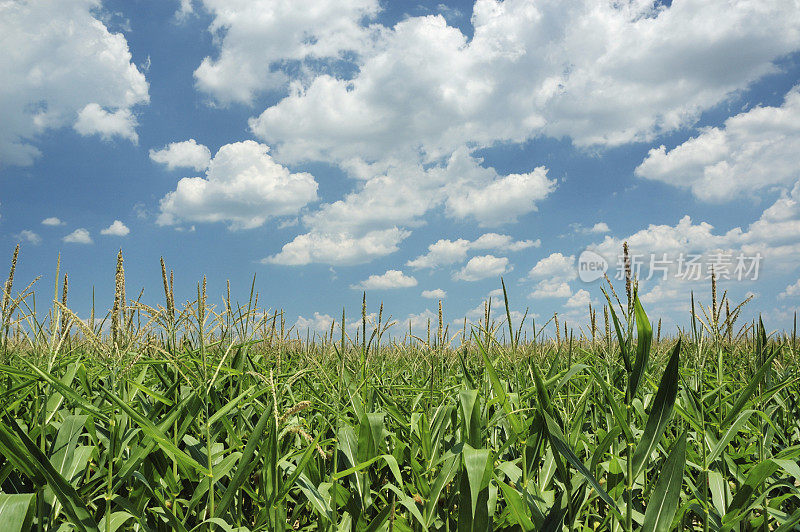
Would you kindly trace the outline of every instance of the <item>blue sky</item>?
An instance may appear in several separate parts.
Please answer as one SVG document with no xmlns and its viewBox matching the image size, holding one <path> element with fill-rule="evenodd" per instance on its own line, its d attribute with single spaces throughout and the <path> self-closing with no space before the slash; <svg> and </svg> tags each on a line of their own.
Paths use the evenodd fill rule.
<svg viewBox="0 0 800 532">
<path fill-rule="evenodd" d="M 159 256 L 175 271 L 178 296 L 189 298 L 205 273 L 211 294 L 222 294 L 229 278 L 236 295 L 245 299 L 254 273 L 262 304 L 286 309 L 289 324 L 324 329 L 345 304 L 351 317 L 358 313 L 362 288 L 373 310 L 383 301 L 394 318 L 421 326 L 442 297 L 448 320 L 472 319 L 505 277 L 517 320 L 527 306 L 543 321 L 556 312 L 572 323 L 585 323 L 588 303 L 602 304 L 599 282 L 584 282 L 576 275 L 580 254 L 590 248 L 608 260 L 612 276 L 623 240 L 644 262 L 666 253 L 671 265 L 667 275 L 649 279 L 645 267 L 639 289 L 651 316 L 684 325 L 690 289 L 710 300 L 708 281 L 677 278 L 678 256 L 698 255 L 705 269 L 714 255 L 727 257 L 732 274 L 736 257 L 760 257 L 758 279 L 722 279 L 734 303 L 753 293 L 746 315 L 763 313 L 773 328 L 789 328 L 800 297 L 800 48 L 800 11 L 793 2 L 729 3 L 693 0 L 669 3 L 494 0 L 406 3 L 371 0 L 295 2 L 198 0 L 181 2 L 64 0 L 0 5 L 0 65 L 8 74 L 0 93 L 0 256 L 9 257 L 16 243 L 22 242 L 17 287 L 39 275 L 39 301 L 49 297 L 58 253 L 70 278 L 70 303 L 81 315 L 88 314 L 93 286 L 99 308 L 112 304 L 115 251 L 124 249 L 129 295 L 144 287 L 146 302 L 161 301 Z"/>
</svg>

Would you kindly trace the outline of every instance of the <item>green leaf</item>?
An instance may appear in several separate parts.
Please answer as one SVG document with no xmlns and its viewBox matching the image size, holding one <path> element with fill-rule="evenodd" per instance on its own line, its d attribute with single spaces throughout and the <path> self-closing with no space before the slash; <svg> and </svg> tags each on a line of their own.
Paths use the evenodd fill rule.
<svg viewBox="0 0 800 532">
<path fill-rule="evenodd" d="M 739 512 L 747 508 L 749 502 L 753 497 L 759 487 L 764 481 L 768 477 L 775 473 L 779 467 L 774 461 L 768 459 L 754 466 L 748 473 L 744 483 L 740 486 L 728 507 L 724 520 L 726 523 Z"/>
<path fill-rule="evenodd" d="M 30 529 L 33 513 L 33 507 L 32 503 L 36 494 L 8 494 L 0 493 L 0 529 L 4 532 L 19 532 Z"/>
<path fill-rule="evenodd" d="M 6 427 L 5 423 L 0 423 L 0 452 L 15 468 L 33 481 L 37 485 L 41 486 L 45 485 L 47 481 L 45 477 L 40 474 L 39 470 L 30 458 L 21 441 L 11 432 Z"/>
<path fill-rule="evenodd" d="M 457 455 L 453 455 L 444 461 L 444 465 L 441 468 L 432 486 L 428 495 L 428 499 L 425 506 L 425 526 L 429 529 L 437 516 L 436 512 L 437 504 L 444 486 L 450 482 L 457 472 L 460 464 Z"/>
<path fill-rule="evenodd" d="M 652 337 L 652 328 L 645 312 L 639 300 L 637 294 L 634 299 L 634 308 L 637 331 L 637 337 L 636 358 L 630 376 L 628 390 L 628 397 L 631 402 L 635 396 L 642 377 L 646 369 L 650 352 Z"/>
<path fill-rule="evenodd" d="M 57 434 L 55 443 L 51 453 L 50 460 L 56 470 L 63 476 L 69 469 L 73 459 L 74 451 L 77 445 L 77 441 L 89 416 L 82 415 L 69 415 L 63 418 L 62 424 Z"/>
<path fill-rule="evenodd" d="M 671 417 L 678 389 L 679 371 L 679 356 L 681 345 L 680 337 L 673 350 L 658 387 L 646 425 L 644 432 L 635 450 L 633 458 L 633 478 L 636 479 L 645 466 L 665 431 Z"/>
<path fill-rule="evenodd" d="M 47 382 L 66 398 L 79 406 L 88 412 L 104 420 L 108 420 L 109 417 L 88 401 L 79 395 L 50 374 L 40 369 L 23 357 L 18 358 L 31 368 L 39 377 Z"/>
<path fill-rule="evenodd" d="M 614 501 L 602 487 L 591 473 L 574 453 L 565 442 L 563 434 L 555 421 L 548 414 L 544 413 L 548 431 L 548 437 L 553 448 L 556 451 L 568 461 L 580 474 L 584 476 L 600 497 L 617 515 L 621 520 L 621 515 Z"/>
<path fill-rule="evenodd" d="M 516 435 L 519 436 L 523 431 L 522 426 L 512 407 L 504 388 L 490 360 L 488 355 L 477 334 L 473 330 L 473 336 L 476 341 L 479 350 L 483 358 L 487 373 L 489 377 L 493 390 L 506 414 Z"/>
<path fill-rule="evenodd" d="M 209 474 L 208 469 L 182 451 L 157 427 L 149 420 L 136 411 L 129 405 L 107 389 L 102 388 L 108 398 L 113 403 L 130 417 L 142 430 L 146 435 L 150 437 L 168 454 L 178 461 L 182 466 L 190 469 L 194 469 L 205 475 Z"/>
<path fill-rule="evenodd" d="M 739 416 L 733 424 L 729 426 L 720 439 L 713 448 L 707 458 L 707 463 L 710 464 L 714 462 L 731 441 L 738 433 L 754 412 L 753 410 L 744 410 Z"/>
<path fill-rule="evenodd" d="M 72 524 L 83 532 L 99 532 L 90 512 L 81 498 L 69 482 L 64 479 L 54 468 L 42 451 L 35 445 L 15 421 L 5 416 L 4 421 L 12 428 L 27 451 L 40 475 L 46 478 L 48 485 L 53 491 L 62 505 Z"/>
<path fill-rule="evenodd" d="M 296 480 L 305 469 L 311 459 L 313 453 L 316 451 L 319 440 L 323 433 L 321 430 L 306 449 L 297 465 L 292 473 L 284 483 L 283 481 L 283 487 L 276 498 L 276 502 L 282 502 L 294 485 Z"/>
<path fill-rule="evenodd" d="M 648 503 L 641 532 L 669 532 L 679 503 L 686 458 L 686 432 L 684 432 L 674 444 L 660 472 L 653 492 Z"/>
<path fill-rule="evenodd" d="M 511 515 L 516 523 L 526 532 L 535 530 L 535 526 L 527 513 L 527 506 L 523 500 L 522 495 L 514 488 L 502 481 L 498 479 L 497 482 L 502 492 L 509 509 Z"/>
<path fill-rule="evenodd" d="M 480 403 L 478 399 L 478 391 L 473 389 L 459 391 L 459 402 L 462 413 L 462 439 L 464 443 L 468 443 L 474 447 L 479 447 L 481 444 L 481 431 L 480 408 Z"/>
<path fill-rule="evenodd" d="M 475 516 L 478 496 L 484 487 L 484 484 L 488 486 L 487 469 L 490 465 L 489 461 L 492 453 L 487 449 L 477 449 L 465 444 L 463 451 L 463 457 L 464 465 L 469 483 L 471 500 L 471 511 L 473 516 Z"/>
<path fill-rule="evenodd" d="M 225 416 L 242 400 L 248 396 L 250 401 L 252 401 L 256 398 L 268 392 L 269 388 L 262 389 L 259 393 L 252 394 L 252 392 L 255 387 L 255 384 L 243 392 L 237 397 L 230 401 L 224 406 L 215 412 L 209 419 L 209 425 L 212 425 Z"/>
<path fill-rule="evenodd" d="M 632 442 L 634 438 L 625 414 L 620 405 L 616 400 L 611 390 L 608 385 L 596 370 L 592 368 L 590 371 L 603 392 L 607 402 L 611 408 L 616 422 L 616 425 L 624 435 L 627 442 Z"/>
<path fill-rule="evenodd" d="M 257 463 L 252 460 L 259 445 L 262 441 L 262 437 L 265 430 L 270 419 L 274 420 L 274 415 L 270 402 L 264 409 L 248 439 L 243 453 L 238 463 L 238 466 L 215 510 L 217 516 L 224 514 L 237 492 L 247 480 L 250 473 Z M 271 426 L 274 427 L 274 421 Z"/>
<path fill-rule="evenodd" d="M 740 392 L 736 402 L 721 424 L 722 428 L 727 427 L 736 417 L 745 406 L 750 398 L 754 393 L 763 377 L 770 368 L 775 357 L 779 351 L 775 351 L 768 357 L 766 361 L 757 371 L 745 388 Z"/>
<path fill-rule="evenodd" d="M 296 484 L 310 502 L 313 508 L 317 510 L 327 521 L 331 522 L 333 519 L 332 510 L 329 503 L 315 485 L 302 473 L 297 479 Z"/>
<path fill-rule="evenodd" d="M 99 524 L 99 528 L 104 531 L 116 532 L 121 526 L 130 520 L 136 519 L 134 515 L 124 511 L 111 513 L 111 518 L 109 522 L 110 527 L 106 527 L 106 518 L 104 515 Z"/>
<path fill-rule="evenodd" d="M 337 472 L 330 477 L 334 480 L 338 480 L 352 474 L 363 470 L 379 460 L 384 460 L 388 466 L 398 484 L 402 484 L 402 479 L 399 467 L 395 458 L 391 455 L 386 454 L 377 456 L 342 471 Z"/>
<path fill-rule="evenodd" d="M 612 302 L 607 293 L 604 292 L 605 296 L 608 302 L 608 308 L 610 312 L 615 329 L 622 359 L 626 371 L 630 372 L 632 368 L 631 367 L 630 356 L 628 352 L 628 344 L 627 339 L 623 337 L 619 320 L 618 318 Z"/>
</svg>

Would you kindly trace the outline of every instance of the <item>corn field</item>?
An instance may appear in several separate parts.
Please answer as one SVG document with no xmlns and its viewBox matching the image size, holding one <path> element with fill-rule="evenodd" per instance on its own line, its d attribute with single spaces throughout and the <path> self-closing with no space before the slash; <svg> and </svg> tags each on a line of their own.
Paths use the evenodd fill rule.
<svg viewBox="0 0 800 532">
<path fill-rule="evenodd" d="M 800 530 L 800 378 L 796 334 L 768 333 L 760 319 L 740 326 L 741 305 L 732 308 L 725 295 L 706 306 L 693 304 L 690 328 L 662 337 L 640 303 L 634 278 L 625 301 L 607 293 L 603 328 L 590 310 L 591 323 L 576 333 L 556 318 L 541 326 L 528 319 L 514 323 L 506 305 L 497 316 L 487 304 L 484 319 L 452 334 L 442 321 L 425 335 L 397 334 L 381 311 L 373 324 L 364 307 L 358 332 L 347 331 L 345 314 L 322 335 L 286 330 L 283 312 L 261 308 L 254 289 L 245 305 L 234 304 L 227 293 L 220 304 L 210 304 L 202 281 L 195 300 L 176 304 L 172 278 L 162 261 L 164 300 L 153 307 L 127 297 L 121 253 L 117 267 L 115 299 L 109 311 L 82 321 L 67 305 L 67 277 L 57 283 L 47 313 L 35 308 L 33 285 L 14 292 L 12 271 L 3 289 L 0 339 L 0 531 L 271 531 L 275 530 L 420 531 L 539 531 Z"/>
</svg>

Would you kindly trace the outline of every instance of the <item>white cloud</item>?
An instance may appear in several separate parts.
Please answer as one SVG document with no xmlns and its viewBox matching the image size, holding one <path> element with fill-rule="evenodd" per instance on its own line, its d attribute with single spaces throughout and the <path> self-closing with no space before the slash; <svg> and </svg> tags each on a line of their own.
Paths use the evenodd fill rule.
<svg viewBox="0 0 800 532">
<path fill-rule="evenodd" d="M 191 0 L 179 0 L 179 7 L 177 11 L 176 9 L 175 16 L 176 20 L 183 21 L 187 19 L 190 15 L 194 14 L 194 8 Z"/>
<path fill-rule="evenodd" d="M 65 222 L 56 217 L 49 217 L 42 220 L 40 224 L 47 226 L 58 226 L 65 225 Z"/>
<path fill-rule="evenodd" d="M 35 143 L 36 137 L 48 130 L 72 125 L 82 134 L 99 134 L 104 137 L 118 135 L 131 140 L 136 140 L 134 106 L 149 102 L 148 85 L 145 77 L 132 62 L 127 42 L 123 34 L 110 32 L 101 20 L 100 0 L 43 0 L 34 2 L 0 2 L 0 32 L 4 53 L 0 59 L 3 82 L 0 88 L 0 114 L 3 118 L 3 127 L 0 133 L 0 164 L 29 165 L 41 154 Z"/>
<path fill-rule="evenodd" d="M 89 244 L 93 244 L 89 231 L 84 228 L 78 228 L 71 233 L 62 238 L 65 243 Z"/>
<path fill-rule="evenodd" d="M 402 271 L 396 270 L 387 270 L 384 274 L 378 275 L 371 275 L 365 280 L 355 285 L 351 285 L 351 289 L 366 290 L 381 290 L 399 288 L 406 288 L 418 285 L 417 281 L 414 277 L 405 275 Z"/>
<path fill-rule="evenodd" d="M 231 102 L 250 102 L 257 93 L 280 88 L 290 81 L 283 67 L 294 65 L 302 67 L 305 60 L 312 61 L 329 58 L 335 59 L 350 51 L 358 51 L 366 46 L 371 31 L 361 25 L 361 20 L 375 16 L 379 7 L 378 0 L 355 0 L 344 2 L 333 0 L 298 0 L 290 2 L 275 2 L 271 0 L 203 0 L 204 8 L 214 17 L 209 29 L 214 35 L 220 49 L 217 58 L 206 57 L 194 73 L 197 87 L 224 104 Z"/>
<path fill-rule="evenodd" d="M 543 259 L 539 260 L 535 266 L 529 271 L 528 276 L 533 279 L 540 279 L 547 278 L 551 280 L 568 281 L 576 278 L 575 257 L 571 255 L 567 257 L 561 253 L 556 252 Z"/>
<path fill-rule="evenodd" d="M 344 166 L 350 175 L 364 182 L 355 191 L 348 194 L 342 200 L 321 206 L 317 212 L 305 216 L 303 221 L 309 228 L 357 232 L 365 229 L 420 225 L 420 218 L 432 209 L 446 204 L 446 213 L 455 219 L 474 218 L 482 225 L 493 225 L 514 220 L 517 216 L 537 209 L 534 201 L 545 198 L 553 189 L 554 182 L 546 178 L 546 170 L 540 168 L 530 174 L 502 176 L 494 169 L 481 166 L 483 159 L 471 156 L 463 146 L 455 151 L 443 164 L 425 168 L 419 163 L 403 162 L 390 158 L 375 164 L 369 164 L 357 159 L 348 160 Z M 521 188 L 510 195 L 507 189 L 503 195 L 498 187 L 512 184 L 516 185 L 518 180 Z"/>
<path fill-rule="evenodd" d="M 87 136 L 95 134 L 100 135 L 103 140 L 109 141 L 115 136 L 123 137 L 135 143 L 139 140 L 135 129 L 138 123 L 130 109 L 119 109 L 111 113 L 96 103 L 89 103 L 78 113 L 78 117 L 73 127 L 80 135 Z"/>
<path fill-rule="evenodd" d="M 247 229 L 261 226 L 271 217 L 296 214 L 304 206 L 317 198 L 317 183 L 312 175 L 305 173 L 292 173 L 286 168 L 276 163 L 269 155 L 267 146 L 253 141 L 243 141 L 222 146 L 212 160 L 206 173 L 206 177 L 188 177 L 180 180 L 175 191 L 168 193 L 160 202 L 160 214 L 157 221 L 160 225 L 173 225 L 181 221 L 190 222 L 228 222 L 231 229 Z"/>
<path fill-rule="evenodd" d="M 556 279 L 543 279 L 536 285 L 529 297 L 534 298 L 566 298 L 572 295 L 571 289 L 568 283 L 564 281 Z"/>
<path fill-rule="evenodd" d="M 473 218 L 482 226 L 495 226 L 516 221 L 519 216 L 537 210 L 536 202 L 545 199 L 555 188 L 555 182 L 547 178 L 547 168 L 539 167 L 532 172 L 521 174 L 512 174 L 496 179 L 484 186 L 475 186 L 463 185 L 450 195 L 447 201 L 447 210 L 455 218 Z"/>
<path fill-rule="evenodd" d="M 314 312 L 313 318 L 304 318 L 303 316 L 299 316 L 295 324 L 295 329 L 301 332 L 306 330 L 310 330 L 319 334 L 324 334 L 330 331 L 330 327 L 334 320 L 329 314 L 321 314 L 318 312 Z"/>
<path fill-rule="evenodd" d="M 110 226 L 100 231 L 102 235 L 119 236 L 127 236 L 130 232 L 129 228 L 122 222 L 119 220 L 115 220 Z"/>
<path fill-rule="evenodd" d="M 158 163 L 165 164 L 169 170 L 177 168 L 191 168 L 197 171 L 202 171 L 208 168 L 211 160 L 211 154 L 209 149 L 205 145 L 199 144 L 193 139 L 189 139 L 188 141 L 176 142 L 171 143 L 159 150 L 150 149 L 149 154 L 150 159 Z"/>
<path fill-rule="evenodd" d="M 408 237 L 410 233 L 396 228 L 384 230 L 367 232 L 364 236 L 357 237 L 344 233 L 310 233 L 298 235 L 295 239 L 284 245 L 280 252 L 261 261 L 267 263 L 285 265 L 303 265 L 311 263 L 322 263 L 336 265 L 348 265 L 368 262 L 376 258 L 396 252 L 401 241 Z"/>
<path fill-rule="evenodd" d="M 355 235 L 368 230 L 384 229 L 395 226 L 415 226 L 420 224 L 420 217 L 442 201 L 445 181 L 416 165 L 394 161 L 389 161 L 382 168 L 372 167 L 363 170 L 369 173 L 370 177 L 364 180 L 360 179 L 356 190 L 345 195 L 343 199 L 332 203 L 321 205 L 317 211 L 303 217 L 303 224 L 313 231 L 336 231 L 347 232 Z"/>
<path fill-rule="evenodd" d="M 687 297 L 686 291 L 674 284 L 668 286 L 665 282 L 660 282 L 654 286 L 648 291 L 644 293 L 640 296 L 640 299 L 643 304 L 661 304 L 668 302 L 685 301 Z"/>
<path fill-rule="evenodd" d="M 21 231 L 17 234 L 13 236 L 20 241 L 25 241 L 31 244 L 36 245 L 40 244 L 42 240 L 40 236 L 36 233 L 30 230 L 25 229 Z"/>
<path fill-rule="evenodd" d="M 426 268 L 434 268 L 450 264 L 461 262 L 465 259 L 472 244 L 469 240 L 459 239 L 453 241 L 445 239 L 441 239 L 434 243 L 429 245 L 427 253 L 407 262 L 407 265 L 415 269 Z"/>
<path fill-rule="evenodd" d="M 589 1 L 478 0 L 472 9 L 473 38 L 448 25 L 442 16 L 408 17 L 391 28 L 375 27 L 372 41 L 353 58 L 355 76 L 331 76 L 328 69 L 311 70 L 302 82 L 291 84 L 288 95 L 251 122 L 253 132 L 275 146 L 280 158 L 343 161 L 357 156 L 376 161 L 392 153 L 420 153 L 428 161 L 445 156 L 464 144 L 480 147 L 508 141 L 519 142 L 541 134 L 570 137 L 577 146 L 612 146 L 644 140 L 694 123 L 700 114 L 776 68 L 772 61 L 800 48 L 800 12 L 792 2 L 726 3 L 687 0 L 666 6 L 649 2 L 601 3 Z M 252 76 L 242 75 L 227 78 L 242 83 L 247 98 Z M 242 40 L 253 46 L 258 39 L 243 35 Z M 242 17 L 242 10 L 231 9 L 232 17 Z"/>
<path fill-rule="evenodd" d="M 669 151 L 663 145 L 650 150 L 647 157 L 636 169 L 636 174 L 640 177 L 690 189 L 695 196 L 705 201 L 721 201 L 776 185 L 790 185 L 800 177 L 800 166 L 797 161 L 797 155 L 800 151 L 800 85 L 786 95 L 784 104 L 780 107 L 758 107 L 727 119 L 723 127 L 704 128 L 697 137 L 690 139 Z"/>
<path fill-rule="evenodd" d="M 432 290 L 424 290 L 421 294 L 422 298 L 433 299 L 444 299 L 447 297 L 447 293 L 445 290 L 437 288 Z"/>
<path fill-rule="evenodd" d="M 789 297 L 793 297 L 800 296 L 800 278 L 798 281 L 793 284 L 787 286 L 784 291 L 780 293 L 778 297 L 782 299 Z"/>
<path fill-rule="evenodd" d="M 577 277 L 574 255 L 565 255 L 559 252 L 555 252 L 538 261 L 536 265 L 528 272 L 528 278 L 538 281 L 529 297 L 534 298 L 578 298 L 572 303 L 582 302 L 583 295 L 573 294 L 569 282 Z M 567 307 L 573 307 L 568 300 Z"/>
<path fill-rule="evenodd" d="M 494 233 L 487 233 L 472 241 L 458 239 L 454 241 L 442 239 L 428 246 L 428 252 L 412 260 L 408 261 L 407 265 L 413 268 L 433 268 L 464 261 L 469 250 L 480 250 L 493 249 L 505 251 L 518 251 L 534 247 L 539 247 L 542 243 L 538 239 L 534 241 L 528 240 L 515 241 L 511 236 Z"/>
<path fill-rule="evenodd" d="M 515 241 L 511 236 L 494 233 L 486 233 L 477 238 L 470 246 L 473 249 L 497 249 L 507 251 L 519 251 L 530 248 L 541 247 L 541 242 L 539 239 L 535 240 L 525 240 Z"/>
<path fill-rule="evenodd" d="M 365 232 L 383 230 L 396 227 L 404 229 L 421 225 L 423 216 L 434 208 L 442 205 L 466 186 L 479 186 L 483 183 L 504 179 L 493 169 L 481 166 L 482 160 L 471 156 L 463 147 L 454 153 L 443 164 L 425 168 L 418 163 L 400 162 L 391 158 L 371 165 L 361 160 L 349 160 L 345 166 L 346 171 L 358 181 L 358 188 L 338 201 L 320 206 L 318 210 L 302 217 L 303 224 L 308 228 L 308 241 L 324 241 L 323 235 L 333 233 L 344 235 L 351 239 L 361 238 Z M 484 241 L 483 246 L 496 245 L 516 250 L 537 244 L 527 241 L 512 243 L 509 237 L 498 234 L 499 242 Z M 448 253 L 458 253 L 459 242 Z M 528 208 L 536 208 L 531 203 Z"/>
<path fill-rule="evenodd" d="M 471 258 L 464 267 L 453 275 L 454 280 L 476 281 L 492 277 L 497 277 L 511 270 L 509 266 L 509 260 L 505 257 L 498 257 L 491 255 L 484 255 Z"/>
<path fill-rule="evenodd" d="M 604 222 L 598 222 L 591 227 L 588 231 L 591 233 L 598 234 L 611 232 L 609 226 Z"/>
<path fill-rule="evenodd" d="M 587 308 L 591 302 L 591 298 L 590 294 L 587 290 L 583 289 L 579 289 L 576 293 L 571 296 L 565 304 L 565 307 L 570 308 L 581 308 L 579 309 Z"/>
</svg>

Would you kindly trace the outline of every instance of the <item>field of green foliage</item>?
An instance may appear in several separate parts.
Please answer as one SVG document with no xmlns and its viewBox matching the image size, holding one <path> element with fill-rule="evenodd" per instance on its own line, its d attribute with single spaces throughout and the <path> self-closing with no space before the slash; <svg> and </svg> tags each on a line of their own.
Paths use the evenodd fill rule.
<svg viewBox="0 0 800 532">
<path fill-rule="evenodd" d="M 120 255 L 114 304 L 110 311 L 84 322 L 68 309 L 66 279 L 58 284 L 47 316 L 33 306 L 32 287 L 14 291 L 12 274 L 4 287 L 0 328 L 0 521 L 1 531 L 336 530 L 539 531 L 800 530 L 800 375 L 795 334 L 770 333 L 759 321 L 739 324 L 740 305 L 732 310 L 725 297 L 706 306 L 696 305 L 688 331 L 662 336 L 637 299 L 635 281 L 623 303 L 610 289 L 601 324 L 592 313 L 591 322 L 575 333 L 556 321 L 513 323 L 506 311 L 487 310 L 483 321 L 452 334 L 440 321 L 419 337 L 399 334 L 381 314 L 375 324 L 364 318 L 357 334 L 346 334 L 345 316 L 317 337 L 287 330 L 281 312 L 260 308 L 254 292 L 246 304 L 210 303 L 201 282 L 195 301 L 175 304 L 171 277 L 162 263 L 165 302 L 154 307 L 127 298 Z"/>
</svg>

